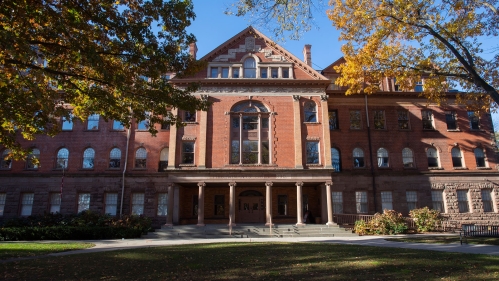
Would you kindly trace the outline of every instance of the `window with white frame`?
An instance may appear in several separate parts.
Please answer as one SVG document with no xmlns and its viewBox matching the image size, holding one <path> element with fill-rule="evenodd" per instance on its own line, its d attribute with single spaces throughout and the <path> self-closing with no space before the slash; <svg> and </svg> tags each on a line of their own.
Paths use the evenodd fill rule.
<svg viewBox="0 0 499 281">
<path fill-rule="evenodd" d="M 169 148 L 165 147 L 167 148 L 163 148 L 160 153 L 160 158 L 158 170 L 159 172 L 163 172 L 167 170 L 168 166 L 169 150 Z"/>
<path fill-rule="evenodd" d="M 112 169 L 116 169 L 120 168 L 121 156 L 121 151 L 120 149 L 115 147 L 110 151 L 109 162 L 109 168 Z"/>
<path fill-rule="evenodd" d="M 439 167 L 438 154 L 437 150 L 435 148 L 431 147 L 427 149 L 426 154 L 427 154 L 428 166 L 430 168 L 437 168 Z"/>
<path fill-rule="evenodd" d="M 145 148 L 141 147 L 136 150 L 135 157 L 135 168 L 138 169 L 144 169 L 148 166 L 146 166 L 147 160 L 147 151 Z"/>
<path fill-rule="evenodd" d="M 194 164 L 195 142 L 183 142 L 182 145 L 182 154 L 181 163 L 184 164 Z"/>
<path fill-rule="evenodd" d="M 353 151 L 353 163 L 355 168 L 360 168 L 365 167 L 364 158 L 364 154 L 363 150 L 359 148 L 355 148 Z"/>
<path fill-rule="evenodd" d="M 132 196 L 132 215 L 143 215 L 144 213 L 144 193 L 133 193 Z"/>
<path fill-rule="evenodd" d="M 447 130 L 456 130 L 457 128 L 457 123 L 456 112 L 454 111 L 445 111 L 445 117 L 447 126 Z"/>
<path fill-rule="evenodd" d="M 211 67 L 210 77 L 213 78 L 218 78 L 218 67 Z"/>
<path fill-rule="evenodd" d="M 469 111 L 467 112 L 469 124 L 471 130 L 479 130 L 480 128 L 480 120 L 479 116 L 476 112 L 472 111 Z"/>
<path fill-rule="evenodd" d="M 479 168 L 484 168 L 486 167 L 485 156 L 484 152 L 482 148 L 476 148 L 475 147 L 474 152 L 476 163 L 476 167 Z"/>
<path fill-rule="evenodd" d="M 268 78 L 268 68 L 265 68 L 261 67 L 260 70 L 260 78 Z"/>
<path fill-rule="evenodd" d="M 35 148 L 33 148 L 31 153 L 27 156 L 26 164 L 26 168 L 31 170 L 35 170 L 38 169 L 39 165 L 39 163 L 36 163 L 39 161 L 40 157 L 40 150 Z"/>
<path fill-rule="evenodd" d="M 57 152 L 56 168 L 61 169 L 67 169 L 68 165 L 69 152 L 68 149 L 64 148 L 62 148 Z"/>
<path fill-rule="evenodd" d="M 160 193 L 159 192 L 158 197 L 157 216 L 167 216 L 168 212 L 168 193 Z"/>
<path fill-rule="evenodd" d="M 407 130 L 410 128 L 409 125 L 409 114 L 407 110 L 399 110 L 398 112 L 397 110 L 398 124 L 398 129 L 401 130 Z"/>
<path fill-rule="evenodd" d="M 124 126 L 120 121 L 114 120 L 113 121 L 113 130 L 115 130 L 119 131 L 124 130 Z"/>
<path fill-rule="evenodd" d="M 83 161 L 82 168 L 85 169 L 93 169 L 94 167 L 94 163 L 95 153 L 94 149 L 90 148 L 86 148 L 83 154 Z"/>
<path fill-rule="evenodd" d="M 306 163 L 309 164 L 318 164 L 320 163 L 319 150 L 319 142 L 317 141 L 309 141 L 307 142 L 306 143 Z"/>
<path fill-rule="evenodd" d="M 423 81 L 419 80 L 421 81 L 417 81 L 415 87 L 415 92 L 423 92 Z"/>
<path fill-rule="evenodd" d="M 6 202 L 6 193 L 0 193 L 0 217 L 4 215 L 5 206 Z"/>
<path fill-rule="evenodd" d="M 417 192 L 415 191 L 407 191 L 406 194 L 407 205 L 408 211 L 410 211 L 417 208 Z"/>
<path fill-rule="evenodd" d="M 388 152 L 387 150 L 383 148 L 379 148 L 377 152 L 378 167 L 382 168 L 386 168 L 389 167 L 389 161 Z"/>
<path fill-rule="evenodd" d="M 493 206 L 493 202 L 491 194 L 492 194 L 492 190 L 490 189 L 482 189 L 481 192 L 482 201 L 483 207 L 483 211 L 486 212 L 493 212 L 494 210 Z"/>
<path fill-rule="evenodd" d="M 315 102 L 311 101 L 310 101 L 306 103 L 304 107 L 304 122 L 317 122 L 317 108 Z"/>
<path fill-rule="evenodd" d="M 63 116 L 61 120 L 62 120 L 62 130 L 65 131 L 71 131 L 73 128 L 73 115 L 71 114 L 67 117 Z"/>
<path fill-rule="evenodd" d="M 393 210 L 393 205 L 392 192 L 388 191 L 382 191 L 381 194 L 382 206 L 382 210 Z"/>
<path fill-rule="evenodd" d="M 90 204 L 90 200 L 91 198 L 90 193 L 79 193 L 78 196 L 78 213 L 89 210 Z"/>
<path fill-rule="evenodd" d="M 229 67 L 222 67 L 221 70 L 221 78 L 228 78 L 229 76 Z"/>
<path fill-rule="evenodd" d="M 270 132 L 269 128 L 270 124 L 269 120 L 270 116 L 270 112 L 262 103 L 250 100 L 234 105 L 231 110 L 231 151 L 230 164 L 270 164 Z"/>
<path fill-rule="evenodd" d="M 386 129 L 385 115 L 385 111 L 383 110 L 374 110 L 374 129 L 381 130 Z"/>
<path fill-rule="evenodd" d="M 98 130 L 99 124 L 99 114 L 91 114 L 93 115 L 89 115 L 87 121 L 87 130 Z"/>
<path fill-rule="evenodd" d="M 356 193 L 355 191 L 356 199 L 356 209 L 357 213 L 368 213 L 368 207 L 367 192 L 363 191 L 357 191 Z"/>
<path fill-rule="evenodd" d="M 331 148 L 331 153 L 332 165 L 336 173 L 341 171 L 341 160 L 340 151 L 336 148 Z"/>
<path fill-rule="evenodd" d="M 11 169 L 12 163 L 11 150 L 9 149 L 5 149 L 2 153 L 2 155 L 0 161 L 0 169 Z"/>
<path fill-rule="evenodd" d="M 453 147 L 451 150 L 452 161 L 454 169 L 455 168 L 459 168 L 463 167 L 463 164 L 461 151 L 459 147 Z"/>
<path fill-rule="evenodd" d="M 361 129 L 361 114 L 360 110 L 351 110 L 349 111 L 350 119 L 350 129 L 352 129 L 356 130 Z"/>
<path fill-rule="evenodd" d="M 444 212 L 443 192 L 442 190 L 432 190 L 431 193 L 432 199 L 432 203 L 433 209 L 438 211 L 442 213 Z"/>
<path fill-rule="evenodd" d="M 50 202 L 49 203 L 50 207 L 49 211 L 51 212 L 49 213 L 58 213 L 60 212 L 61 202 L 61 193 L 50 193 L 50 199 L 49 197 Z"/>
<path fill-rule="evenodd" d="M 29 216 L 32 214 L 32 210 L 34 197 L 34 193 L 24 193 L 22 194 L 21 203 L 21 216 Z"/>
<path fill-rule="evenodd" d="M 118 194 L 119 193 L 106 193 L 105 196 L 105 214 L 110 214 L 108 215 L 114 216 L 117 214 Z"/>
<path fill-rule="evenodd" d="M 185 111 L 184 114 L 184 122 L 191 123 L 196 122 L 196 113 L 194 110 L 193 112 Z"/>
<path fill-rule="evenodd" d="M 342 214 L 343 212 L 343 199 L 342 192 L 332 192 L 332 199 L 333 209 L 333 213 L 338 214 Z"/>
<path fill-rule="evenodd" d="M 402 150 L 402 154 L 403 164 L 404 168 L 413 168 L 414 166 L 414 160 L 413 151 L 409 148 L 405 148 Z"/>
<path fill-rule="evenodd" d="M 256 78 L 256 62 L 254 58 L 250 57 L 246 59 L 245 59 L 243 64 L 244 72 L 244 78 Z"/>
<path fill-rule="evenodd" d="M 435 129 L 433 117 L 433 112 L 430 110 L 424 110 L 420 113 L 422 114 L 422 119 L 423 129 L 426 130 L 433 130 Z"/>
<path fill-rule="evenodd" d="M 287 215 L 287 206 L 288 200 L 287 195 L 278 195 L 278 215 Z"/>
<path fill-rule="evenodd" d="M 460 213 L 467 213 L 469 212 L 468 195 L 468 190 L 457 190 L 458 208 Z"/>
<path fill-rule="evenodd" d="M 271 70 L 271 78 L 278 78 L 278 70 L 280 70 L 276 67 L 272 67 Z"/>
</svg>

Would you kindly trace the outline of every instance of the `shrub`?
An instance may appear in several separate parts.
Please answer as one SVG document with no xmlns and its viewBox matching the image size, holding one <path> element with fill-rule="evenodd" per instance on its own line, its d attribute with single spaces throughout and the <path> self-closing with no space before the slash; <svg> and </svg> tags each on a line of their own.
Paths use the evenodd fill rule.
<svg viewBox="0 0 499 281">
<path fill-rule="evenodd" d="M 356 221 L 354 230 L 357 234 L 361 235 L 386 234 L 399 234 L 403 233 L 407 230 L 407 226 L 404 218 L 401 214 L 396 212 L 392 210 L 384 210 L 383 214 L 376 213 L 373 217 L 369 222 L 360 221 Z"/>
<path fill-rule="evenodd" d="M 440 214 L 437 210 L 430 209 L 427 207 L 423 207 L 425 208 L 415 209 L 410 211 L 409 215 L 414 221 L 416 225 L 419 232 L 427 232 L 436 230 L 441 223 L 443 219 Z"/>
</svg>

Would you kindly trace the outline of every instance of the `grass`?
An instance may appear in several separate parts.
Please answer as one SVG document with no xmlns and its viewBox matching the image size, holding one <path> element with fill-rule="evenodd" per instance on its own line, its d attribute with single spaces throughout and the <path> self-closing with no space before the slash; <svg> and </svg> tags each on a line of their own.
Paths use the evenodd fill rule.
<svg viewBox="0 0 499 281">
<path fill-rule="evenodd" d="M 460 243 L 460 236 L 425 236 L 423 237 L 413 237 L 391 238 L 385 240 L 397 242 L 420 243 L 434 243 L 443 244 Z M 495 245 L 499 245 L 499 238 L 489 237 L 467 237 L 468 244 L 482 244 Z"/>
<path fill-rule="evenodd" d="M 471 280 L 499 280 L 499 257 L 494 256 L 439 252 L 352 245 L 312 243 L 219 243 L 217 244 L 182 245 L 164 247 L 155 247 L 66 256 L 4 263 L 0 263 L 0 276 L 8 280 L 28 280 L 36 276 L 36 280 L 312 280 Z"/>
<path fill-rule="evenodd" d="M 89 248 L 95 245 L 91 243 L 81 243 L 77 242 L 59 243 L 27 242 L 2 242 L 0 245 L 0 260 L 3 260 L 13 258 L 29 257 L 49 254 L 50 253 L 60 252 L 74 250 Z"/>
</svg>

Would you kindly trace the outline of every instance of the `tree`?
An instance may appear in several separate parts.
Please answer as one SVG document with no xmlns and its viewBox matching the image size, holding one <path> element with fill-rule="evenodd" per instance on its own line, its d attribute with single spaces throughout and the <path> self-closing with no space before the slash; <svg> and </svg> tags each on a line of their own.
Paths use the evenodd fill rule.
<svg viewBox="0 0 499 281">
<path fill-rule="evenodd" d="M 491 99 L 499 105 L 499 63 L 498 46 L 493 50 L 483 50 L 480 43 L 491 39 L 497 40 L 499 28 L 499 15 L 497 11 L 498 1 L 448 0 L 441 1 L 413 0 L 375 0 L 371 1 L 349 0 L 332 0 L 327 13 L 334 26 L 341 31 L 340 39 L 346 42 L 342 49 L 346 63 L 336 68 L 342 73 L 336 83 L 342 86 L 348 86 L 347 94 L 366 93 L 370 94 L 379 91 L 379 82 L 382 77 L 394 77 L 402 90 L 411 90 L 424 77 L 424 95 L 434 102 L 445 103 L 445 92 L 453 88 L 460 88 L 462 93 L 457 96 L 457 100 L 476 110 L 489 108 Z M 303 2 L 310 6 L 313 0 L 300 1 L 290 0 L 240 0 L 237 4 L 239 15 L 249 14 L 257 18 L 267 17 L 266 21 L 277 20 L 280 26 L 276 33 L 281 34 L 287 30 L 289 23 L 280 19 L 280 15 L 268 12 L 273 10 L 286 9 L 290 3 Z M 312 18 L 312 11 L 295 9 L 297 15 L 286 18 Z M 486 59 L 486 51 L 495 53 L 491 59 Z"/>
<path fill-rule="evenodd" d="M 77 0 L 69 1 L 47 0 L 42 1 L 16 0 L 4 0 L 0 6 L 0 108 L 0 144 L 11 149 L 15 158 L 24 157 L 28 151 L 20 146 L 20 138 L 31 140 L 40 134 L 55 135 L 58 131 L 61 117 L 86 119 L 90 114 L 99 114 L 107 120 L 116 120 L 129 127 L 131 117 L 140 120 L 149 119 L 150 123 L 176 123 L 181 126 L 181 120 L 170 114 L 168 109 L 173 107 L 190 111 L 207 109 L 208 103 L 190 95 L 198 86 L 192 85 L 182 89 L 174 88 L 163 75 L 176 72 L 180 76 L 195 73 L 201 65 L 188 54 L 188 46 L 195 41 L 195 36 L 184 31 L 194 17 L 192 1 L 186 0 L 149 0 Z M 149 126 L 149 132 L 156 133 L 154 126 Z M 163 120 L 169 114 L 169 120 Z"/>
</svg>

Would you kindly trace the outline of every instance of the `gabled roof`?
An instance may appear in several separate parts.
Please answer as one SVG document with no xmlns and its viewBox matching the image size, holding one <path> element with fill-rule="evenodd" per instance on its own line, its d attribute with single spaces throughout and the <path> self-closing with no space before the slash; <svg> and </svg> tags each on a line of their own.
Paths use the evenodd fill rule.
<svg viewBox="0 0 499 281">
<path fill-rule="evenodd" d="M 343 58 L 345 57 L 341 57 L 335 61 L 324 69 L 323 72 L 338 73 L 334 68 L 334 67 L 342 64 L 346 62 L 347 61 Z"/>
</svg>

